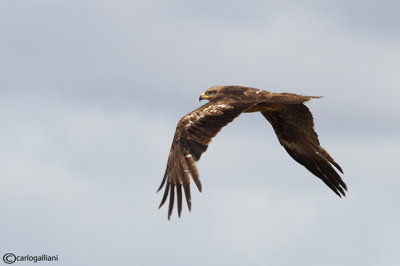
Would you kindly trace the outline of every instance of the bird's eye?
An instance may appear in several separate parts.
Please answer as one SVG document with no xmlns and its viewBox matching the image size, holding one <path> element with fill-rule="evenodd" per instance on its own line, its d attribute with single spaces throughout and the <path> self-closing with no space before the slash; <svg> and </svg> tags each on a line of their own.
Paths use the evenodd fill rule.
<svg viewBox="0 0 400 266">
<path fill-rule="evenodd" d="M 211 95 L 216 94 L 216 91 L 214 90 L 209 90 L 211 91 L 207 91 L 206 90 L 205 95 Z"/>
</svg>

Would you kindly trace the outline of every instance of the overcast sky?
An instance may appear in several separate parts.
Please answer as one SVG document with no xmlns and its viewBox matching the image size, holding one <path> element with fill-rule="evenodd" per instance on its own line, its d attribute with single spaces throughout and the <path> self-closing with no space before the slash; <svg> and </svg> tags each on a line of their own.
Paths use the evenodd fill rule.
<svg viewBox="0 0 400 266">
<path fill-rule="evenodd" d="M 272 1 L 251 0 L 247 1 L 210 0 L 200 1 L 132 1 L 2 0 L 0 4 L 0 209 L 0 255 L 11 252 L 17 255 L 59 255 L 58 265 L 316 265 L 333 266 L 339 265 L 392 266 L 400 264 L 398 241 L 400 237 L 400 181 L 398 171 L 400 140 L 400 30 L 399 1 Z M 270 91 L 325 96 L 307 104 L 313 113 L 321 143 L 344 169 L 343 178 L 349 188 L 348 196 L 341 200 L 317 178 L 292 159 L 279 144 L 270 126 L 260 114 L 243 114 L 220 132 L 198 164 L 203 186 L 202 194 L 192 187 L 193 204 L 191 214 L 185 207 L 181 219 L 174 214 L 168 222 L 166 208 L 156 209 L 163 195 L 154 193 L 161 182 L 176 124 L 181 117 L 199 106 L 198 96 L 211 85 L 249 85 Z"/>
</svg>

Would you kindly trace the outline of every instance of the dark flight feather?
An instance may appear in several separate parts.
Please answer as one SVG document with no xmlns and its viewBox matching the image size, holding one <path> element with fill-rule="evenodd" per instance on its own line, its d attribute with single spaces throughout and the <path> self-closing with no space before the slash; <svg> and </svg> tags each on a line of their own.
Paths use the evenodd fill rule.
<svg viewBox="0 0 400 266">
<path fill-rule="evenodd" d="M 336 171 L 332 168 L 331 164 L 335 166 L 342 173 L 341 168 L 320 145 L 317 134 L 314 130 L 314 126 L 312 114 L 304 104 L 292 104 L 283 106 L 278 110 L 262 112 L 263 116 L 270 122 L 277 136 L 279 141 L 291 157 L 304 166 L 311 172 L 318 177 L 339 196 L 345 195 L 346 186 Z"/>
</svg>

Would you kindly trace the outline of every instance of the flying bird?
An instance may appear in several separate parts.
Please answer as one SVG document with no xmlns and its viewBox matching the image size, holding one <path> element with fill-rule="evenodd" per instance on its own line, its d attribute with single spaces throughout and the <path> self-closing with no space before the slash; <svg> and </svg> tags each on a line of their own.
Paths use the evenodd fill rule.
<svg viewBox="0 0 400 266">
<path fill-rule="evenodd" d="M 312 173 L 319 178 L 335 193 L 340 197 L 345 195 L 347 187 L 333 166 L 342 173 L 342 169 L 319 143 L 318 136 L 314 129 L 313 118 L 311 112 L 303 103 L 313 98 L 321 98 L 314 96 L 305 96 L 289 93 L 274 93 L 254 88 L 239 86 L 215 86 L 208 89 L 200 96 L 199 100 L 208 100 L 209 102 L 182 117 L 177 125 L 169 154 L 165 173 L 158 191 L 165 185 L 165 190 L 159 208 L 164 204 L 169 196 L 168 220 L 170 219 L 173 209 L 176 190 L 178 216 L 180 217 L 182 209 L 182 187 L 184 192 L 189 212 L 191 208 L 190 176 L 201 193 L 202 188 L 196 163 L 207 149 L 212 139 L 221 129 L 242 113 L 260 112 L 271 124 L 280 143 L 293 159 L 305 167 Z"/>
</svg>

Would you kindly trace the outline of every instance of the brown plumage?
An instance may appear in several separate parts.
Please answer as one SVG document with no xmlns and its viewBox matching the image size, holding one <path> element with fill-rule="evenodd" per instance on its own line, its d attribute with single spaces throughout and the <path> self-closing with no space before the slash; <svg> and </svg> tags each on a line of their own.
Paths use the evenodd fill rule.
<svg viewBox="0 0 400 266">
<path fill-rule="evenodd" d="M 170 218 L 174 204 L 176 189 L 178 214 L 180 217 L 182 209 L 182 186 L 189 210 L 191 210 L 190 175 L 201 193 L 202 188 L 195 162 L 199 160 L 202 153 L 206 151 L 209 144 L 214 136 L 226 125 L 243 112 L 260 112 L 271 123 L 280 143 L 293 159 L 304 166 L 320 179 L 340 197 L 345 195 L 346 185 L 332 165 L 342 173 L 342 169 L 320 145 L 317 134 L 314 130 L 313 115 L 303 103 L 317 97 L 311 96 L 304 96 L 288 93 L 274 93 L 253 88 L 237 86 L 216 86 L 208 89 L 200 96 L 200 100 L 205 99 L 210 101 L 181 118 L 178 123 L 169 154 L 166 170 L 161 184 L 158 191 L 165 185 L 165 190 L 159 208 L 163 205 L 169 196 L 168 220 Z"/>
</svg>

